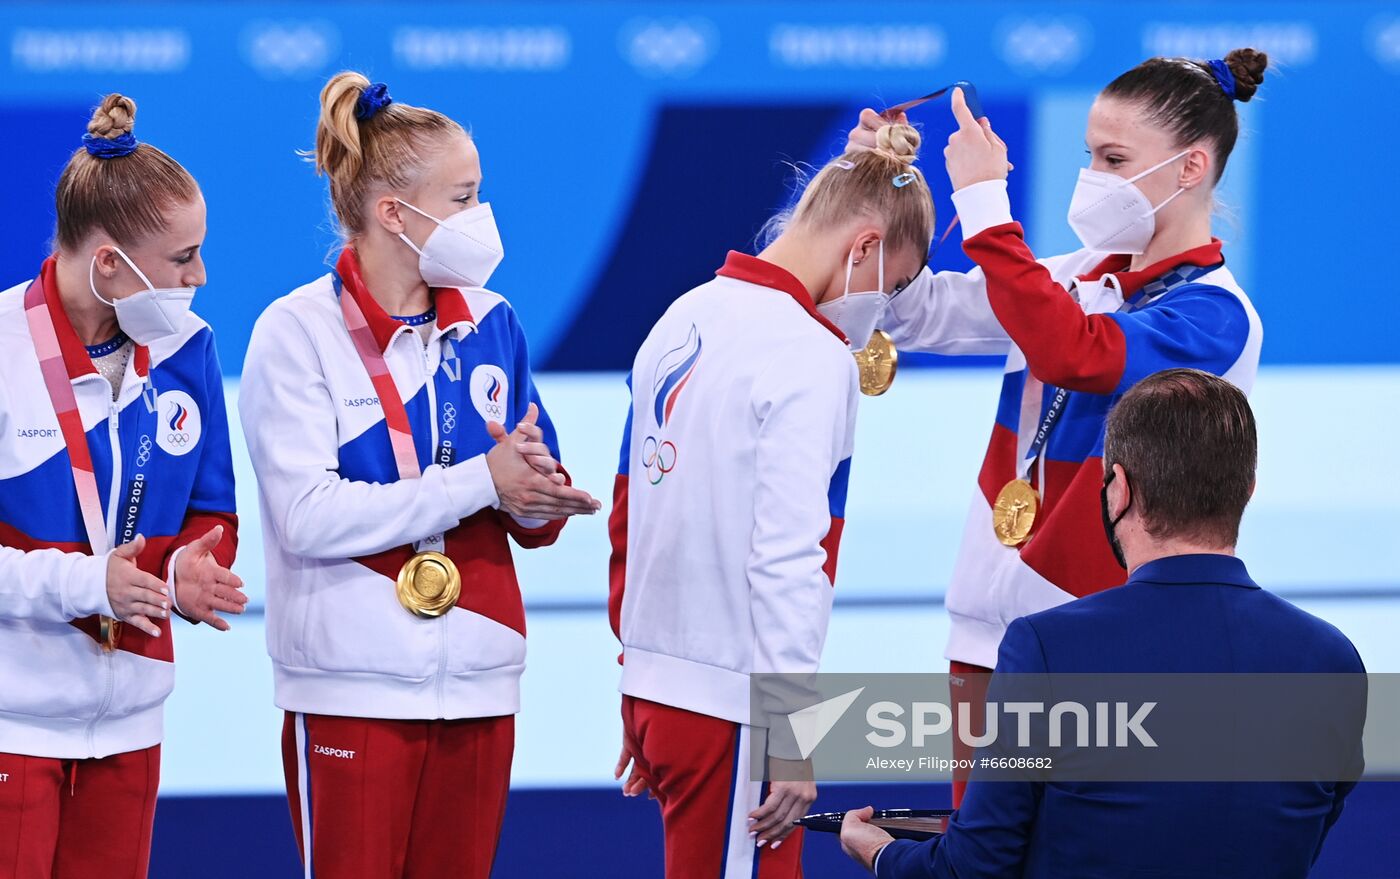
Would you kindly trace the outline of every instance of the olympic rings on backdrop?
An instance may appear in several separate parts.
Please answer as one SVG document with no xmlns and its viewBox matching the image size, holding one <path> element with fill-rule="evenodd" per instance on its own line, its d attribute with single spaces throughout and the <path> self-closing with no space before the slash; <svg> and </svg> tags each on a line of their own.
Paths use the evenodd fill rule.
<svg viewBox="0 0 1400 879">
<path fill-rule="evenodd" d="M 675 468 L 677 459 L 677 448 L 671 441 L 659 441 L 653 436 L 648 436 L 644 441 L 643 447 L 642 462 L 647 474 L 649 482 L 654 485 L 659 484 L 666 474 L 670 473 Z"/>
</svg>

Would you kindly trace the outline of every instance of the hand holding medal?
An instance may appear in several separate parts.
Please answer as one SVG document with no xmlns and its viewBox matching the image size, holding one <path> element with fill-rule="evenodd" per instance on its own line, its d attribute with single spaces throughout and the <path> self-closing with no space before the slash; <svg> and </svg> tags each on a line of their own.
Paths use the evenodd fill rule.
<svg viewBox="0 0 1400 879">
<path fill-rule="evenodd" d="M 221 631 L 229 630 L 229 624 L 218 613 L 242 614 L 248 599 L 242 591 L 243 581 L 238 576 L 218 562 L 212 553 L 223 537 L 223 526 L 218 525 L 184 547 L 175 560 L 175 588 L 178 605 L 184 615 L 194 621 L 206 623 Z"/>
<path fill-rule="evenodd" d="M 1005 161 L 1006 146 L 992 130 L 983 110 L 976 88 L 970 82 L 958 81 L 926 95 L 892 106 L 881 112 L 868 108 L 862 110 L 857 126 L 849 132 L 846 150 L 876 149 L 879 129 L 892 124 L 908 124 L 907 111 L 951 92 L 953 111 L 960 127 L 950 139 L 946 155 L 951 163 L 953 153 L 958 152 L 960 163 L 968 145 L 962 143 L 974 136 L 1000 150 L 1002 165 L 1001 178 L 1012 169 L 1011 163 Z M 897 367 L 898 353 L 889 334 L 878 328 L 861 349 L 854 351 L 859 371 L 861 392 L 868 396 L 877 396 L 886 392 L 893 383 Z M 946 239 L 958 222 L 956 216 L 934 248 Z M 954 179 L 954 189 L 961 188 L 958 180 Z"/>
</svg>

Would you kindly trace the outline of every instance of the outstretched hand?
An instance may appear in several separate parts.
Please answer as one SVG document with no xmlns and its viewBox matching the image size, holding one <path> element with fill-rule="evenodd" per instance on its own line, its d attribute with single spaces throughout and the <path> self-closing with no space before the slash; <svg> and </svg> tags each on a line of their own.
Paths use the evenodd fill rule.
<svg viewBox="0 0 1400 879">
<path fill-rule="evenodd" d="M 242 592 L 243 582 L 238 576 L 218 562 L 212 552 L 223 537 L 223 525 L 217 525 L 182 549 L 176 559 L 174 584 L 179 608 L 184 615 L 193 620 L 206 623 L 221 631 L 229 631 L 230 625 L 217 613 L 242 614 L 249 598 Z"/>
</svg>

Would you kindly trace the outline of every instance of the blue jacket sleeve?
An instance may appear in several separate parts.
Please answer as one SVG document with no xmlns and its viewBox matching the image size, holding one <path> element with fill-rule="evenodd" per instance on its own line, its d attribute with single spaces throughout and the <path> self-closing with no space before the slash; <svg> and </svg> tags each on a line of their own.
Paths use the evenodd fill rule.
<svg viewBox="0 0 1400 879">
<path fill-rule="evenodd" d="M 224 535 L 212 553 L 221 565 L 231 567 L 235 558 L 238 539 L 234 479 L 228 421 L 223 385 L 223 379 L 212 332 L 206 334 L 205 374 L 206 396 L 204 409 L 203 438 L 198 452 L 199 460 L 183 524 L 179 534 L 169 547 L 162 568 L 162 575 L 168 576 L 168 564 L 176 550 L 202 536 L 215 525 L 224 525 Z"/>
<path fill-rule="evenodd" d="M 1247 343 L 1250 329 L 1249 317 L 1241 300 L 1224 288 L 1202 284 L 1189 284 L 1172 291 L 1150 307 L 1138 311 L 1113 313 L 1107 316 L 1118 325 L 1123 334 L 1125 349 L 1124 367 L 1115 394 L 1122 394 L 1143 378 L 1168 368 L 1187 367 L 1222 375 L 1238 360 Z"/>
<path fill-rule="evenodd" d="M 1021 875 L 1044 787 L 1036 781 L 986 781 L 979 783 L 974 769 L 961 807 L 952 815 L 946 834 L 924 842 L 897 840 L 884 846 L 875 864 L 877 879 L 999 879 Z M 1031 623 L 1022 617 L 1012 622 L 1001 643 L 997 665 L 988 689 L 987 702 L 1000 702 L 997 675 L 1045 673 L 1047 669 L 1039 639 Z"/>
<path fill-rule="evenodd" d="M 1356 788 L 1356 781 L 1337 782 L 1333 787 L 1332 794 L 1333 800 L 1328 814 L 1325 818 L 1317 846 L 1312 859 L 1312 864 L 1316 862 L 1328 835 L 1343 811 L 1345 799 Z M 1359 728 L 1353 731 L 1355 735 L 1355 744 L 1351 759 L 1353 772 L 1357 778 L 1362 774 L 1365 764 L 1361 732 Z M 1366 671 L 1363 661 L 1353 645 L 1349 644 L 1354 662 L 1353 674 L 1365 675 Z M 1355 716 L 1359 717 L 1364 727 L 1366 696 L 1362 691 Z"/>
</svg>

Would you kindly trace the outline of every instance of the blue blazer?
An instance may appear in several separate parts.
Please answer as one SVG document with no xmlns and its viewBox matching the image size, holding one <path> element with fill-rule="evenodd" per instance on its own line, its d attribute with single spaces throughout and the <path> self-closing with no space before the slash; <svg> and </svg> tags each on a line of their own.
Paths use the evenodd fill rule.
<svg viewBox="0 0 1400 879">
<path fill-rule="evenodd" d="M 978 785 L 975 772 L 960 809 L 953 815 L 946 835 L 921 843 L 898 839 L 881 850 L 876 866 L 878 879 L 1093 877 L 1107 879 L 1200 879 L 1204 877 L 1306 877 L 1353 783 L 1158 783 L 988 782 Z M 1219 554 L 1166 557 L 1139 567 L 1124 585 L 1012 622 L 1001 644 L 996 671 L 1020 673 L 1361 673 L 1365 670 L 1353 645 L 1338 629 L 1256 586 L 1239 559 Z M 1360 728 L 1354 731 L 1359 760 Z"/>
</svg>

